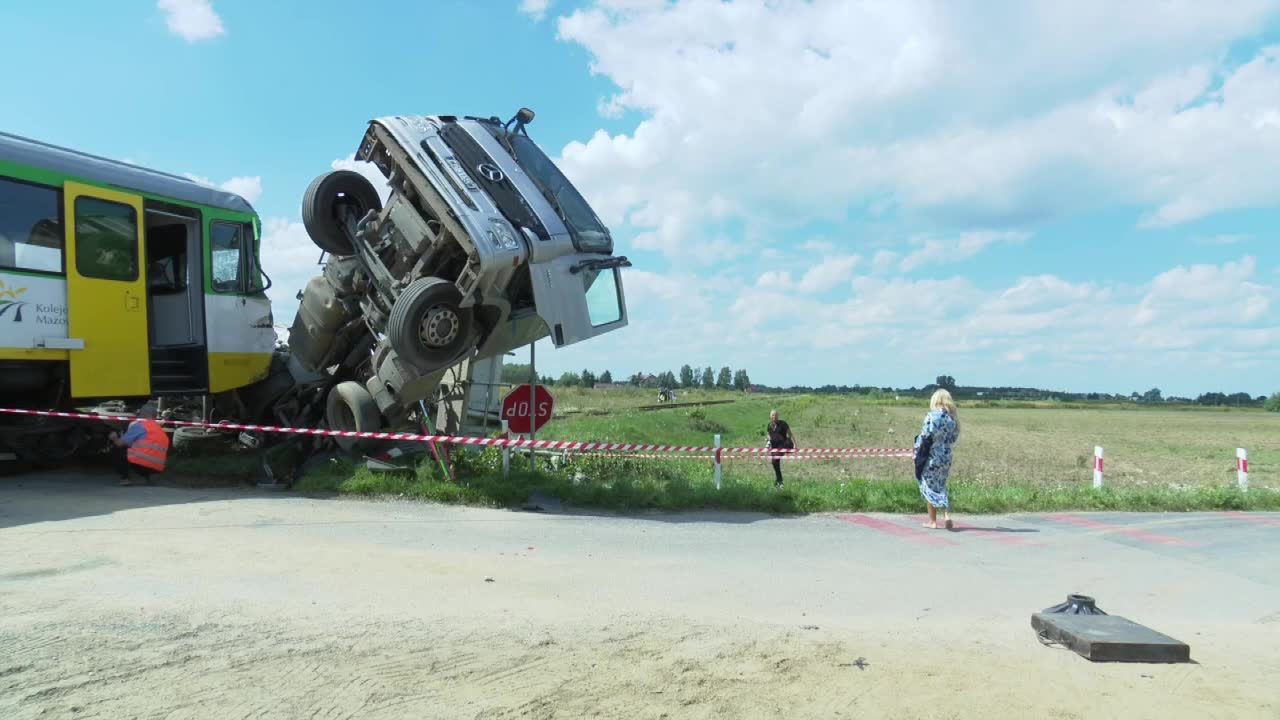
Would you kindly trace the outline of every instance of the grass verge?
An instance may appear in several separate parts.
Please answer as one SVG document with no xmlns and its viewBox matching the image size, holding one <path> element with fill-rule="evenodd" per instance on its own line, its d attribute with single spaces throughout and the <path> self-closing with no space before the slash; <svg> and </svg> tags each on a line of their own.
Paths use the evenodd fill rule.
<svg viewBox="0 0 1280 720">
<path fill-rule="evenodd" d="M 912 480 L 855 479 L 838 482 L 791 481 L 780 491 L 764 480 L 726 476 L 717 491 L 705 463 L 674 461 L 651 462 L 619 458 L 583 457 L 554 468 L 545 463 L 533 472 L 514 460 L 510 478 L 502 478 L 497 451 L 459 453 L 456 459 L 457 482 L 445 479 L 438 466 L 426 462 L 407 472 L 374 472 L 339 460 L 302 477 L 294 487 L 299 492 L 410 498 L 444 503 L 494 507 L 519 507 L 534 492 L 554 497 L 569 507 L 625 512 L 651 510 L 669 511 L 716 510 L 792 514 L 827 512 L 923 512 L 924 505 Z M 1233 487 L 1194 486 L 1180 489 L 1151 486 L 1109 487 L 1096 491 L 1088 486 L 979 485 L 956 482 L 951 486 L 952 512 L 972 514 L 1060 511 L 1149 511 L 1280 510 L 1280 493 L 1264 489 L 1243 493 Z"/>
</svg>

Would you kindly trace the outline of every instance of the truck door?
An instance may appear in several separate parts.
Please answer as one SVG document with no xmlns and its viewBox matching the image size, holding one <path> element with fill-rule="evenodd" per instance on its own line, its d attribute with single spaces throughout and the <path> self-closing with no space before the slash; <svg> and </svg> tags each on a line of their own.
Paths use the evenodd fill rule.
<svg viewBox="0 0 1280 720">
<path fill-rule="evenodd" d="M 71 391 L 73 397 L 129 397 L 150 395 L 146 284 L 142 226 L 143 210 L 141 197 L 69 182 L 64 185 L 66 228 L 66 272 L 69 339 L 75 344 L 69 351 Z"/>
<path fill-rule="evenodd" d="M 627 316 L 620 271 L 620 267 L 629 265 L 625 258 L 584 255 L 570 255 L 530 266 L 535 300 L 538 314 L 547 323 L 554 346 L 563 347 L 627 326 Z"/>
</svg>

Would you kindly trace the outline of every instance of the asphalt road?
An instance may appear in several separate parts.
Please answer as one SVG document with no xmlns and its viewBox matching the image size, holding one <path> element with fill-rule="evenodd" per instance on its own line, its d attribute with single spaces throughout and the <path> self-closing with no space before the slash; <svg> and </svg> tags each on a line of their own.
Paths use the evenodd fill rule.
<svg viewBox="0 0 1280 720">
<path fill-rule="evenodd" d="M 954 532 L 924 530 L 918 517 L 851 514 L 794 518 L 708 513 L 622 517 L 576 512 L 541 513 L 454 508 L 403 502 L 310 499 L 262 491 L 116 487 L 108 477 L 48 474 L 0 479 L 0 718 L 355 717 L 1280 717 L 1280 554 L 1280 516 L 1263 514 L 1070 514 L 963 517 Z M 1101 665 L 1040 642 L 1028 624 L 1031 613 L 1061 602 L 1070 591 L 1094 595 L 1101 607 L 1189 643 L 1195 663 L 1183 665 Z"/>
</svg>

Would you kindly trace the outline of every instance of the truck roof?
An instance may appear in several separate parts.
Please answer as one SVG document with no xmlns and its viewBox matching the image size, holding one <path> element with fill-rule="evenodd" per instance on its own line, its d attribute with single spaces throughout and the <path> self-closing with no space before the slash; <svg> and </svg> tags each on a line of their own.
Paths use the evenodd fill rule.
<svg viewBox="0 0 1280 720">
<path fill-rule="evenodd" d="M 224 210 L 254 214 L 254 210 L 250 203 L 237 194 L 204 185 L 185 177 L 142 167 L 66 148 L 0 131 L 0 160 L 31 167 L 48 170 L 83 180 Z"/>
</svg>

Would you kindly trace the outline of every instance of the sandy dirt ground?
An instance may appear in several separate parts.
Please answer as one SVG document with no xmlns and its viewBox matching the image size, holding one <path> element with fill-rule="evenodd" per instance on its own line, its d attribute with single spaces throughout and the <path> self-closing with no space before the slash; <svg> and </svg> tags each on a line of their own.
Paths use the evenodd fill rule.
<svg viewBox="0 0 1280 720">
<path fill-rule="evenodd" d="M 1274 550 L 1280 518 L 1264 516 L 1019 516 L 965 520 L 962 533 L 925 533 L 913 517 L 824 516 L 795 519 L 703 514 L 633 518 L 472 510 L 403 503 L 310 500 L 255 492 L 113 487 L 99 478 L 49 476 L 0 481 L 0 718 L 157 718 L 1280 718 L 1280 588 Z M 1194 664 L 1093 664 L 1067 650 L 1043 645 L 1029 626 L 1029 614 L 1086 589 L 1106 608 L 1190 643 Z"/>
</svg>

